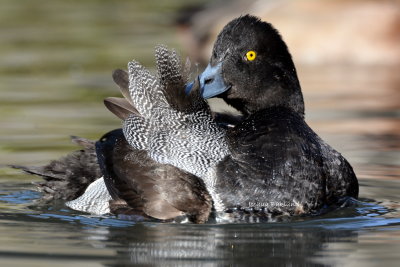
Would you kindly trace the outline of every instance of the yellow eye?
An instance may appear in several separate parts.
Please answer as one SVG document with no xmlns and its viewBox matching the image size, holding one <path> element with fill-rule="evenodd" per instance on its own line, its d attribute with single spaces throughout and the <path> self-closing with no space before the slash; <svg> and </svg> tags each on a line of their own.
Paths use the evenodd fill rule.
<svg viewBox="0 0 400 267">
<path fill-rule="evenodd" d="M 251 50 L 252 51 L 248 51 L 246 54 L 246 58 L 248 61 L 252 61 L 255 60 L 256 56 L 256 52 Z"/>
</svg>

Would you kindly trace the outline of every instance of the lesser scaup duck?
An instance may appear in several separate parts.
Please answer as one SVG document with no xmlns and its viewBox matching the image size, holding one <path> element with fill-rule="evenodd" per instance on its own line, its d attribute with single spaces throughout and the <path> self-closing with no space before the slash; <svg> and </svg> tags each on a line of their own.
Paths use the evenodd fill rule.
<svg viewBox="0 0 400 267">
<path fill-rule="evenodd" d="M 352 168 L 345 158 L 323 141 L 304 121 L 304 103 L 295 67 L 287 47 L 278 32 L 269 23 L 263 22 L 255 17 L 247 15 L 236 19 L 227 24 L 219 35 L 215 43 L 209 65 L 199 77 L 201 88 L 201 94 L 204 98 L 219 97 L 244 114 L 244 120 L 235 127 L 227 132 L 228 141 L 231 154 L 216 165 L 215 188 L 223 209 L 239 209 L 261 211 L 268 210 L 269 213 L 280 213 L 299 214 L 315 212 L 325 205 L 336 204 L 341 197 L 358 197 L 358 182 Z"/>
<path fill-rule="evenodd" d="M 358 196 L 358 182 L 350 164 L 337 152 L 319 138 L 304 121 L 304 104 L 300 86 L 292 59 L 280 35 L 271 25 L 247 14 L 228 23 L 219 35 L 214 47 L 210 63 L 204 72 L 183 91 L 185 77 L 179 69 L 179 61 L 174 53 L 162 47 L 157 60 L 159 79 L 154 77 L 136 62 L 128 64 L 129 74 L 122 71 L 114 72 L 114 78 L 128 100 L 107 99 L 106 105 L 118 116 L 124 120 L 123 130 L 117 130 L 106 135 L 95 145 L 99 165 L 104 178 L 91 185 L 95 188 L 85 196 L 94 203 L 98 200 L 89 199 L 98 192 L 102 195 L 106 186 L 110 200 L 109 210 L 113 213 L 136 214 L 166 220 L 185 215 L 193 222 L 201 223 L 207 221 L 214 214 L 217 219 L 231 221 L 258 221 L 281 215 L 307 214 L 317 212 L 324 206 L 338 203 L 341 198 Z M 205 98 L 220 97 L 243 114 L 240 119 L 224 116 L 216 116 L 237 123 L 235 127 L 220 127 L 213 120 L 206 104 L 199 96 Z M 51 186 L 41 185 L 51 190 Z"/>
</svg>

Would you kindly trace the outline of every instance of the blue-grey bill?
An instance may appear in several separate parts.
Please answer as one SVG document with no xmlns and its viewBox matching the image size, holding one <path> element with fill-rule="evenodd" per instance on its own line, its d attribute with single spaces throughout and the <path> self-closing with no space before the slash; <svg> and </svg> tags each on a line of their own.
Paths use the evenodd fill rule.
<svg viewBox="0 0 400 267">
<path fill-rule="evenodd" d="M 226 91 L 230 89 L 230 86 L 227 86 L 224 81 L 221 74 L 221 70 L 222 62 L 214 66 L 208 65 L 202 74 L 199 75 L 200 91 L 201 96 L 205 99 L 211 98 L 215 96 L 219 95 Z M 188 95 L 193 88 L 194 82 L 190 82 L 185 89 L 185 93 Z"/>
</svg>

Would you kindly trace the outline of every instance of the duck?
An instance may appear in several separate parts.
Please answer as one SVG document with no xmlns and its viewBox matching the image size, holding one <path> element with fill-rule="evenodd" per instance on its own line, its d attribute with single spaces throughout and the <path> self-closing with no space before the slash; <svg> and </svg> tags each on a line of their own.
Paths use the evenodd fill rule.
<svg viewBox="0 0 400 267">
<path fill-rule="evenodd" d="M 243 114 L 244 120 L 226 133 L 231 153 L 217 164 L 215 171 L 215 188 L 223 210 L 235 207 L 239 209 L 260 210 L 267 208 L 268 213 L 278 213 L 300 214 L 316 212 L 324 206 L 333 204 L 346 197 L 358 198 L 358 182 L 352 167 L 344 157 L 321 139 L 306 123 L 304 117 L 304 102 L 294 63 L 287 47 L 279 33 L 272 25 L 248 14 L 233 20 L 227 24 L 217 37 L 209 64 L 199 77 L 202 98 L 219 97 Z"/>
<path fill-rule="evenodd" d="M 326 207 L 342 204 L 347 198 L 358 198 L 358 180 L 349 162 L 339 153 L 322 140 L 305 122 L 303 96 L 293 60 L 285 43 L 277 30 L 270 24 L 252 15 L 244 15 L 230 21 L 217 36 L 208 66 L 193 82 L 188 80 L 188 66 L 183 67 L 176 52 L 163 46 L 156 48 L 157 75 L 153 75 L 136 61 L 128 63 L 128 72 L 121 70 L 114 71 L 113 78 L 125 98 L 109 98 L 105 100 L 106 107 L 123 121 L 123 126 L 106 134 L 96 142 L 76 137 L 72 140 L 84 148 L 42 167 L 36 168 L 17 166 L 27 172 L 44 177 L 45 181 L 38 184 L 46 200 L 60 198 L 66 200 L 68 206 L 74 209 L 97 214 L 109 213 L 136 216 L 164 221 L 203 223 L 215 220 L 219 222 L 259 222 L 300 215 L 317 214 Z M 205 100 L 215 97 L 220 98 L 240 112 L 241 116 L 213 113 Z"/>
</svg>

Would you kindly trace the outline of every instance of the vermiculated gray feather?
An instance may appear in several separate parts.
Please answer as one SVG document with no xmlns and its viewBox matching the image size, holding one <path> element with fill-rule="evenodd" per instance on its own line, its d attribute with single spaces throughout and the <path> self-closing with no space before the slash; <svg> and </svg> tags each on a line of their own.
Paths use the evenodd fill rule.
<svg viewBox="0 0 400 267">
<path fill-rule="evenodd" d="M 129 144 L 136 148 L 147 150 L 151 158 L 160 163 L 170 164 L 198 176 L 207 182 L 207 172 L 218 162 L 230 152 L 225 139 L 225 130 L 219 127 L 212 118 L 209 108 L 205 101 L 196 94 L 186 96 L 184 92 L 184 86 L 187 80 L 183 71 L 180 59 L 175 51 L 170 51 L 164 46 L 158 46 L 156 50 L 157 76 L 153 75 L 137 62 L 133 61 L 128 64 L 129 82 L 129 89 L 133 104 L 142 116 L 131 115 L 123 122 L 123 130 Z"/>
</svg>

